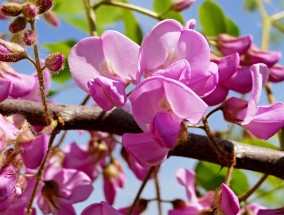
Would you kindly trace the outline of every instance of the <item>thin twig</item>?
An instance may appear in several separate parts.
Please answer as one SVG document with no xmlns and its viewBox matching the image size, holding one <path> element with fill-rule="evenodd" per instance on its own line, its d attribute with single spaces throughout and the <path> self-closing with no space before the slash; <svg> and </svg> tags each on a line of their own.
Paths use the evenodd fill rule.
<svg viewBox="0 0 284 215">
<path fill-rule="evenodd" d="M 159 185 L 159 181 L 158 174 L 159 168 L 157 167 L 154 172 L 154 176 L 155 186 L 157 198 L 158 211 L 159 215 L 162 215 L 161 198 L 160 189 Z"/>
</svg>

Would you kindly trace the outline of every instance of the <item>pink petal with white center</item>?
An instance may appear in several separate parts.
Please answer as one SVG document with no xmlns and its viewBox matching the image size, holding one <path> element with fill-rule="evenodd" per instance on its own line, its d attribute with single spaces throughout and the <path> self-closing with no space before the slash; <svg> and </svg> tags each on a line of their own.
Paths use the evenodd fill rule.
<svg viewBox="0 0 284 215">
<path fill-rule="evenodd" d="M 97 203 L 90 205 L 82 211 L 81 215 L 96 215 L 94 214 L 103 215 L 123 215 L 120 212 L 115 209 L 110 205 L 104 202 L 99 202 L 101 203 Z"/>
<path fill-rule="evenodd" d="M 13 86 L 11 81 L 9 80 L 5 80 L 7 79 L 0 78 L 0 102 L 1 102 L 8 98 L 10 95 L 12 91 L 12 86 Z"/>
<path fill-rule="evenodd" d="M 80 88 L 86 92 L 88 92 L 87 82 L 93 78 L 95 78 L 100 75 L 105 75 L 106 71 L 105 72 L 101 71 L 101 66 L 104 71 L 103 66 L 105 62 L 105 57 L 103 49 L 103 42 L 101 38 L 95 37 L 87 37 L 76 44 L 71 50 L 68 59 L 69 68 L 73 78 L 75 82 Z"/>
<path fill-rule="evenodd" d="M 164 77 L 173 79 L 185 84 L 186 86 L 189 81 L 191 76 L 191 70 L 188 61 L 184 60 L 179 60 L 174 63 L 167 68 L 162 70 L 158 70 L 151 75 L 156 76 L 162 76 Z"/>
<path fill-rule="evenodd" d="M 139 54 L 139 58 L 138 63 L 139 61 L 138 69 L 141 76 L 144 76 L 147 72 L 160 69 L 166 68 L 177 60 L 181 59 L 178 54 L 176 48 L 177 50 L 178 41 L 180 37 L 183 28 L 181 24 L 177 21 L 173 20 L 165 20 L 158 23 L 144 38 L 142 42 Z"/>
<path fill-rule="evenodd" d="M 127 98 L 125 91 L 125 84 L 122 82 L 118 80 L 114 80 L 103 76 L 98 76 L 98 77 L 89 81 L 88 82 L 89 93 L 97 104 L 105 111 L 107 111 L 111 109 L 115 106 L 119 107 L 123 107 L 126 102 Z"/>
<path fill-rule="evenodd" d="M 130 81 L 136 82 L 137 69 L 139 46 L 134 42 L 122 34 L 118 32 L 109 30 L 105 32 L 102 36 L 104 53 L 106 57 L 107 62 L 109 62 L 114 72 L 118 77 L 118 78 L 129 82 Z"/>
<path fill-rule="evenodd" d="M 44 157 L 47 150 L 48 144 L 48 136 L 45 134 L 38 136 L 32 141 L 27 143 L 22 143 L 21 145 L 23 148 L 23 150 L 21 154 L 25 165 L 27 168 L 34 169 L 38 167 L 41 163 Z"/>
<path fill-rule="evenodd" d="M 180 58 L 186 59 L 189 63 L 192 71 L 191 81 L 194 82 L 203 78 L 211 75 L 209 70 L 210 58 L 210 50 L 208 42 L 202 34 L 196 31 L 191 29 L 186 29 L 188 30 L 183 30 L 179 39 L 178 44 L 177 51 L 179 54 Z"/>
<path fill-rule="evenodd" d="M 222 209 L 226 215 L 237 215 L 240 209 L 238 198 L 234 193 L 227 185 L 223 184 L 222 183 L 221 188 L 222 191 L 220 201 L 220 205 Z"/>
<path fill-rule="evenodd" d="M 192 206 L 194 206 L 200 210 L 202 209 L 201 205 L 198 203 L 198 199 L 195 192 L 195 173 L 191 171 L 189 171 L 183 168 L 177 170 L 176 175 L 177 180 L 179 183 L 180 184 L 186 188 L 186 192 L 189 203 Z"/>
<path fill-rule="evenodd" d="M 192 90 L 181 83 L 172 79 L 165 78 L 157 76 L 146 79 L 142 82 L 134 89 L 129 97 L 131 102 L 132 108 L 132 112 L 135 119 L 139 126 L 144 130 L 148 130 L 151 123 L 156 113 L 162 110 L 168 111 L 172 111 L 175 115 L 181 119 L 187 119 L 190 123 L 194 124 L 198 124 L 205 112 L 207 108 L 207 106 Z"/>
<path fill-rule="evenodd" d="M 258 138 L 267 139 L 271 137 L 281 129 L 284 125 L 284 103 L 275 103 L 271 105 L 264 106 L 260 106 L 258 107 L 254 116 L 252 120 L 247 124 L 242 125 L 243 127 L 247 129 Z"/>
</svg>

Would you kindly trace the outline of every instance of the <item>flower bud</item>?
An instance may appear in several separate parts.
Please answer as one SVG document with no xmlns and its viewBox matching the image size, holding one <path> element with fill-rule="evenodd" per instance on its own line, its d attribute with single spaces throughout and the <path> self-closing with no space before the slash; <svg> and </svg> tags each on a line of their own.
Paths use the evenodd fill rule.
<svg viewBox="0 0 284 215">
<path fill-rule="evenodd" d="M 24 36 L 23 39 L 24 43 L 28 46 L 34 45 L 35 44 L 37 40 L 37 36 L 35 32 L 31 30 L 27 30 L 24 32 Z"/>
<path fill-rule="evenodd" d="M 55 53 L 51 54 L 46 58 L 45 65 L 51 72 L 56 72 L 63 69 L 64 67 L 64 55 L 61 53 Z"/>
<path fill-rule="evenodd" d="M 256 47 L 251 47 L 247 52 L 245 59 L 248 64 L 250 65 L 258 63 L 263 63 L 267 65 L 269 67 L 271 67 L 278 62 L 281 58 L 281 52 L 277 51 L 265 51 L 260 49 Z"/>
<path fill-rule="evenodd" d="M 43 16 L 46 22 L 52 26 L 54 27 L 58 27 L 60 23 L 59 19 L 53 11 L 50 11 L 46 12 Z"/>
<path fill-rule="evenodd" d="M 21 46 L 15 43 L 8 42 L 1 39 L 0 40 L 0 61 L 7 62 L 16 62 L 23 59 L 27 58 L 27 53 L 25 49 Z"/>
<path fill-rule="evenodd" d="M 25 18 L 32 20 L 35 19 L 35 18 L 37 14 L 37 8 L 34 4 L 28 3 L 26 4 L 24 4 L 23 7 L 22 12 Z"/>
<path fill-rule="evenodd" d="M 173 208 L 176 209 L 181 209 L 187 207 L 186 203 L 182 200 L 180 199 L 176 199 L 172 201 Z"/>
<path fill-rule="evenodd" d="M 171 10 L 176 11 L 174 12 L 179 12 L 190 7 L 195 1 L 196 0 L 175 0 L 171 8 Z"/>
<path fill-rule="evenodd" d="M 10 2 L 12 3 L 5 3 L 1 5 L 0 6 L 0 13 L 5 16 L 19 16 L 17 15 L 21 14 L 22 10 L 22 5 L 18 3 L 14 2 Z"/>
<path fill-rule="evenodd" d="M 38 14 L 41 14 L 46 12 L 51 9 L 54 3 L 53 0 L 36 0 L 36 5 L 38 8 Z"/>
<path fill-rule="evenodd" d="M 15 19 L 14 20 L 9 26 L 9 29 L 11 33 L 17 33 L 25 29 L 26 27 L 27 21 L 24 17 L 20 16 Z"/>
<path fill-rule="evenodd" d="M 221 34 L 218 36 L 217 43 L 217 48 L 221 51 L 223 55 L 228 55 L 238 52 L 240 55 L 245 54 L 250 47 L 252 42 L 252 36 L 250 35 L 245 36 L 241 37 L 234 37 L 227 34 Z"/>
</svg>

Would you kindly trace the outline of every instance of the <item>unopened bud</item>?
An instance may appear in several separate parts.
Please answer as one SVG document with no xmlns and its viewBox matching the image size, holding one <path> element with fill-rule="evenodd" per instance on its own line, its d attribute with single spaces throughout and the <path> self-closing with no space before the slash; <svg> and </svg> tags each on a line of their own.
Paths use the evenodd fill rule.
<svg viewBox="0 0 284 215">
<path fill-rule="evenodd" d="M 187 207 L 186 203 L 182 200 L 180 199 L 176 199 L 172 201 L 173 208 L 176 209 L 181 209 Z"/>
<path fill-rule="evenodd" d="M 51 9 L 54 3 L 53 0 L 36 0 L 36 5 L 38 8 L 38 14 L 41 14 L 46 12 Z"/>
<path fill-rule="evenodd" d="M 28 3 L 26 4 L 24 4 L 23 7 L 22 11 L 25 18 L 32 20 L 37 16 L 37 8 L 34 4 Z"/>
<path fill-rule="evenodd" d="M 119 170 L 117 166 L 116 167 L 115 163 L 110 163 L 108 166 L 103 169 L 103 176 L 108 179 L 111 180 L 113 178 L 118 178 L 119 176 Z"/>
<path fill-rule="evenodd" d="M 27 58 L 27 53 L 25 49 L 21 46 L 15 43 L 8 42 L 1 39 L 0 40 L 0 61 L 7 62 L 16 62 L 21 60 Z"/>
<path fill-rule="evenodd" d="M 22 5 L 20 3 L 12 2 L 10 3 L 5 3 L 1 5 L 0 6 L 0 13 L 5 16 L 19 16 L 17 15 L 21 14 L 22 10 Z"/>
<path fill-rule="evenodd" d="M 179 12 L 190 7 L 195 1 L 196 0 L 175 0 L 171 8 L 171 10 L 176 11 L 174 12 Z"/>
<path fill-rule="evenodd" d="M 45 64 L 46 68 L 50 70 L 52 72 L 58 72 L 58 71 L 63 69 L 64 67 L 64 55 L 61 53 L 52 53 L 54 54 L 50 54 L 46 59 Z"/>
<path fill-rule="evenodd" d="M 31 30 L 27 30 L 24 32 L 24 36 L 23 39 L 24 43 L 28 46 L 34 45 L 35 44 L 37 40 L 37 36 L 35 32 Z"/>
<path fill-rule="evenodd" d="M 16 18 L 15 18 L 13 22 L 9 25 L 9 29 L 11 33 L 17 33 L 25 29 L 26 27 L 27 21 L 24 17 L 20 16 Z"/>
<path fill-rule="evenodd" d="M 58 27 L 60 23 L 60 21 L 56 14 L 52 11 L 47 11 L 49 12 L 46 12 L 43 16 L 47 23 L 54 27 Z"/>
</svg>

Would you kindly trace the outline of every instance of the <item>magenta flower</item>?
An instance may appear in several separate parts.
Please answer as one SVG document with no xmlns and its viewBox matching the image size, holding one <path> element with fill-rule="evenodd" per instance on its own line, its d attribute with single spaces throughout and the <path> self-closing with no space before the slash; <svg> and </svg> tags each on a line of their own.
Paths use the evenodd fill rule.
<svg viewBox="0 0 284 215">
<path fill-rule="evenodd" d="M 176 171 L 176 177 L 179 183 L 180 184 L 186 188 L 186 191 L 188 202 L 187 202 L 183 204 L 174 204 L 175 208 L 169 211 L 168 215 L 177 215 L 184 214 L 194 215 L 201 211 L 205 209 L 209 209 L 213 206 L 215 193 L 212 191 L 209 192 L 202 197 L 200 198 L 197 197 L 195 191 L 195 173 L 191 171 L 189 171 L 183 168 L 180 169 Z"/>
<path fill-rule="evenodd" d="M 41 163 L 45 155 L 48 145 L 48 136 L 45 134 L 37 136 L 34 140 L 24 143 L 19 144 L 22 148 L 23 149 L 21 153 L 24 163 L 27 168 L 34 169 L 38 167 Z"/>
<path fill-rule="evenodd" d="M 89 37 L 82 40 L 72 48 L 68 59 L 70 70 L 76 84 L 83 90 L 89 94 L 88 82 L 101 76 L 120 81 L 127 85 L 132 82 L 136 83 L 137 63 L 139 46 L 128 38 L 116 31 L 105 31 L 101 37 L 102 38 L 94 37 Z"/>
<path fill-rule="evenodd" d="M 284 108 L 284 103 L 277 103 L 269 105 L 263 106 L 256 106 L 260 98 L 262 88 L 268 79 L 269 72 L 266 66 L 262 64 L 257 64 L 250 67 L 250 69 L 252 80 L 252 89 L 250 95 L 249 101 L 248 101 L 234 97 L 229 98 L 223 103 L 222 108 L 225 120 L 238 124 L 242 126 L 248 130 L 258 138 L 267 139 L 274 135 L 276 132 L 284 126 L 284 118 L 283 114 Z"/>
<path fill-rule="evenodd" d="M 132 113 L 134 118 L 142 130 L 146 131 L 149 130 L 150 125 L 153 121 L 153 119 L 156 113 L 162 111 L 162 110 L 172 112 L 177 118 L 181 119 L 186 119 L 189 123 L 193 125 L 197 125 L 200 121 L 204 114 L 207 108 L 207 106 L 198 95 L 192 91 L 192 90 L 181 83 L 172 79 L 157 76 L 146 79 L 142 82 L 134 89 L 129 97 L 132 107 Z M 144 105 L 147 104 L 147 107 Z"/>
<path fill-rule="evenodd" d="M 107 111 L 111 110 L 114 106 L 119 107 L 123 107 L 127 99 L 127 97 L 125 91 L 125 85 L 122 81 L 118 80 L 111 79 L 103 76 L 98 76 L 98 77 L 89 81 L 88 82 L 89 93 L 97 104 L 105 111 Z"/>
<path fill-rule="evenodd" d="M 284 207 L 276 209 L 262 209 L 258 210 L 258 211 L 257 215 L 279 215 L 284 214 Z"/>
<path fill-rule="evenodd" d="M 218 49 L 222 52 L 223 55 L 228 55 L 236 53 L 236 52 L 240 54 L 239 55 L 245 54 L 250 47 L 251 47 L 252 41 L 252 36 L 250 35 L 245 36 L 241 37 L 234 37 L 230 35 L 226 34 L 220 34 L 219 36 L 218 34 L 217 45 Z"/>
<path fill-rule="evenodd" d="M 223 183 L 222 182 L 221 189 L 222 193 L 221 194 L 220 201 L 220 205 L 222 209 L 226 215 L 237 215 L 240 210 L 240 208 L 238 198 L 234 193 L 228 186 Z"/>
<path fill-rule="evenodd" d="M 112 205 L 113 204 L 115 200 L 116 194 L 117 193 L 119 188 L 123 188 L 125 184 L 125 180 L 126 180 L 124 172 L 120 163 L 118 160 L 116 160 L 112 162 L 107 166 L 105 167 L 103 171 L 104 187 L 104 191 L 105 197 L 107 202 Z"/>
<path fill-rule="evenodd" d="M 112 206 L 105 202 L 102 202 L 98 203 L 92 204 L 87 207 L 82 211 L 81 215 L 96 215 L 94 214 L 103 215 L 122 215 L 121 213 L 112 207 Z"/>
<path fill-rule="evenodd" d="M 263 206 L 256 203 L 253 203 L 249 204 L 244 207 L 239 211 L 238 215 L 242 215 L 248 212 L 252 214 L 253 215 L 260 215 L 257 213 L 261 210 L 265 209 L 267 208 Z"/>
<path fill-rule="evenodd" d="M 184 28 L 180 23 L 174 20 L 164 20 L 155 26 L 145 37 L 140 48 L 138 66 L 139 76 L 149 77 L 157 72 L 157 71 L 166 69 L 174 64 L 178 61 L 182 60 L 187 62 L 189 66 L 188 69 L 191 73 L 190 79 L 185 83 L 199 95 L 202 96 L 207 92 L 199 92 L 204 87 L 209 88 L 209 91 L 214 89 L 215 85 L 211 83 L 208 79 L 212 78 L 211 76 L 217 73 L 217 66 L 210 66 L 210 59 L 210 51 L 209 46 L 204 36 L 198 32 L 192 29 Z M 189 78 L 186 75 L 185 78 Z"/>
<path fill-rule="evenodd" d="M 226 98 L 231 87 L 229 88 L 225 85 L 230 78 L 236 73 L 239 65 L 239 55 L 236 53 L 224 57 L 220 59 L 213 59 L 218 66 L 218 83 L 216 84 L 216 88 L 211 92 L 209 94 L 202 98 L 207 104 L 211 106 L 216 105 L 224 101 Z"/>
<path fill-rule="evenodd" d="M 274 67 L 269 68 L 270 72 L 269 79 L 270 82 L 280 82 L 284 80 L 284 66 L 282 66 L 277 64 L 273 66 Z"/>
<path fill-rule="evenodd" d="M 62 165 L 63 168 L 71 169 L 75 169 L 79 171 L 81 171 L 85 173 L 93 180 L 97 177 L 98 173 L 97 160 L 96 162 L 97 156 L 89 152 L 88 149 L 82 149 L 84 148 L 78 146 L 75 142 L 71 142 L 73 143 L 67 145 L 67 146 L 64 150 L 64 154 L 65 154 Z"/>
<path fill-rule="evenodd" d="M 76 214 L 72 204 L 86 200 L 89 196 L 93 190 L 92 182 L 90 178 L 84 173 L 73 169 L 62 169 L 51 177 L 48 177 L 48 173 L 45 177 L 45 180 L 42 189 L 42 196 L 39 197 L 38 202 L 39 208 L 45 213 L 50 213 L 58 215 Z"/>
</svg>

